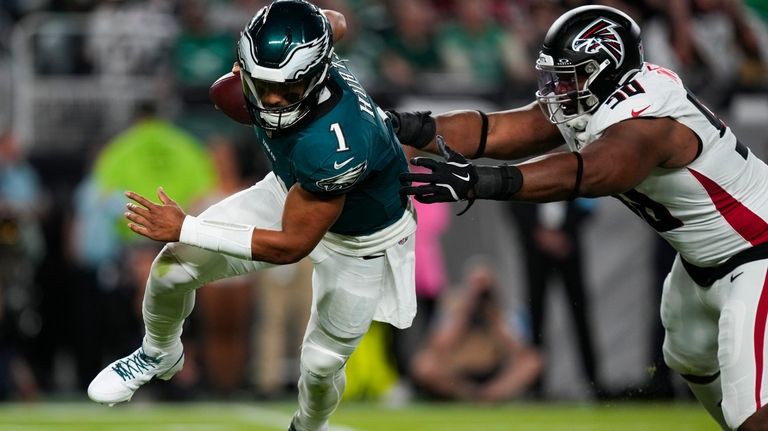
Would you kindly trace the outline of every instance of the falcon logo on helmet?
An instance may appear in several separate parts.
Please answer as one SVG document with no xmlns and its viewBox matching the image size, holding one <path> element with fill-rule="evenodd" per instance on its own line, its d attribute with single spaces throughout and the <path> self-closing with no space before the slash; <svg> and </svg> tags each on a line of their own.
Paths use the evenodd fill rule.
<svg viewBox="0 0 768 431">
<path fill-rule="evenodd" d="M 536 65 L 539 81 L 539 89 L 535 95 L 545 115 L 553 124 L 576 124 L 570 122 L 580 117 L 586 119 L 618 88 L 643 67 L 643 53 L 639 27 L 630 16 L 615 8 L 596 5 L 587 5 L 573 9 L 559 17 L 548 30 Z"/>
<path fill-rule="evenodd" d="M 625 50 L 623 42 L 616 29 L 619 25 L 604 18 L 598 18 L 578 34 L 574 39 L 572 43 L 572 49 L 575 51 L 581 51 L 590 54 L 594 54 L 601 50 L 613 59 L 617 68 L 623 63 Z"/>
</svg>

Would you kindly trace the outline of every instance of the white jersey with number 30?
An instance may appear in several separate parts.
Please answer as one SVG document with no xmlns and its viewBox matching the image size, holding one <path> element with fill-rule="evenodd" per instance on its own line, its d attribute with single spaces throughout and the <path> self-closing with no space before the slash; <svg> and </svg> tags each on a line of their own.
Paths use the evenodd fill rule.
<svg viewBox="0 0 768 431">
<path fill-rule="evenodd" d="M 730 129 L 689 92 L 675 73 L 656 65 L 645 63 L 641 71 L 608 98 L 593 115 L 582 133 L 575 132 L 566 126 L 559 127 L 572 149 L 577 150 L 599 138 L 607 128 L 621 121 L 636 118 L 671 118 L 691 129 L 699 138 L 700 150 L 696 159 L 685 167 L 672 169 L 655 168 L 649 176 L 633 189 L 617 197 L 655 229 L 689 262 L 698 266 L 716 266 L 735 254 L 753 246 L 768 241 L 768 166 L 750 152 L 748 148 L 738 141 Z"/>
</svg>

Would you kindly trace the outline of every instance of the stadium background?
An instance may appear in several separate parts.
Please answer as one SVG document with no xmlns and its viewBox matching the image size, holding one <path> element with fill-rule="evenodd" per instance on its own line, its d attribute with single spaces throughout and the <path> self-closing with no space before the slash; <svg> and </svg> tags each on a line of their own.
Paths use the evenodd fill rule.
<svg viewBox="0 0 768 431">
<path fill-rule="evenodd" d="M 234 39 L 246 21 L 263 2 L 251 0 L 0 0 L 0 129 L 13 132 L 32 166 L 40 174 L 45 209 L 39 216 L 46 251 L 22 291 L 5 288 L 3 352 L 15 352 L 27 359 L 39 385 L 38 399 L 85 398 L 74 379 L 69 340 L 79 336 L 70 330 L 75 286 L 66 250 L 67 222 L 71 214 L 74 189 L 87 173 L 94 155 L 111 137 L 128 127 L 137 104 L 156 102 L 161 115 L 204 140 L 215 132 L 242 138 L 244 129 L 215 112 L 207 101 L 207 85 L 231 65 Z M 445 110 L 463 108 L 505 109 L 530 100 L 536 85 L 531 66 L 546 22 L 579 1 L 520 0 L 472 2 L 487 22 L 497 26 L 496 42 L 473 46 L 454 39 L 462 2 L 445 0 L 423 1 L 327 0 L 317 4 L 344 12 L 351 32 L 337 48 L 383 108 Z M 670 9 L 690 2 L 604 2 L 628 9 L 642 24 L 647 60 L 676 69 L 757 155 L 768 157 L 768 135 L 764 132 L 768 113 L 768 6 L 764 0 L 737 2 L 747 10 L 761 50 L 747 54 L 727 44 L 741 31 L 713 1 L 691 1 L 690 40 L 701 46 L 699 58 L 689 62 L 677 57 L 670 37 L 680 31 Z M 656 301 L 651 272 L 655 235 L 615 199 L 602 199 L 594 202 L 594 215 L 584 229 L 586 271 L 593 311 L 592 322 L 602 374 L 608 387 L 619 389 L 641 383 L 647 378 Z M 458 283 L 470 255 L 487 255 L 499 270 L 507 306 L 522 308 L 523 280 L 518 236 L 502 203 L 480 201 L 469 213 L 454 219 L 443 241 L 451 283 Z M 550 297 L 548 368 L 548 392 L 553 400 L 583 400 L 588 392 L 580 378 L 578 360 L 561 295 Z M 400 32 L 418 41 L 427 33 L 440 48 L 426 54 L 410 50 Z M 209 40 L 204 50 L 194 50 L 195 43 L 180 44 L 196 38 Z M 10 401 L 19 401 L 19 393 L 7 389 L 1 394 Z"/>
</svg>

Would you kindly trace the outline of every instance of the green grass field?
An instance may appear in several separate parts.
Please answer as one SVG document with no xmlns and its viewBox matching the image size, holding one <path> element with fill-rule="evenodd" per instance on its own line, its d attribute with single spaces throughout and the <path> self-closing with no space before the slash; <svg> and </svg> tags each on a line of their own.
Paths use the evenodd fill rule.
<svg viewBox="0 0 768 431">
<path fill-rule="evenodd" d="M 501 406 L 474 406 L 463 404 L 415 404 L 400 408 L 392 408 L 366 403 L 343 403 L 332 419 L 331 431 L 614 431 L 673 431 L 715 431 L 719 429 L 697 404 L 641 404 L 611 403 L 603 405 L 541 404 L 519 403 Z M 172 404 L 137 402 L 111 408 L 87 403 L 41 403 L 32 405 L 12 404 L 0 404 L 0 431 L 277 431 L 286 429 L 295 404 L 287 403 L 204 403 Z"/>
</svg>

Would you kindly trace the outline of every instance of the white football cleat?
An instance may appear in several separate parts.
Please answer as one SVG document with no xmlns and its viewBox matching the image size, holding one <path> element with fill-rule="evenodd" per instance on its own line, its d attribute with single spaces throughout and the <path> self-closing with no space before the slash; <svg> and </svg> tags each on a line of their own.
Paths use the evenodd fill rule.
<svg viewBox="0 0 768 431">
<path fill-rule="evenodd" d="M 93 401 L 111 406 L 118 403 L 129 401 L 137 389 L 154 378 L 168 380 L 182 368 L 184 361 L 183 347 L 180 343 L 172 352 L 164 352 L 154 357 L 146 354 L 143 346 L 128 356 L 115 361 L 105 368 L 93 379 L 88 388 L 88 395 Z"/>
</svg>

